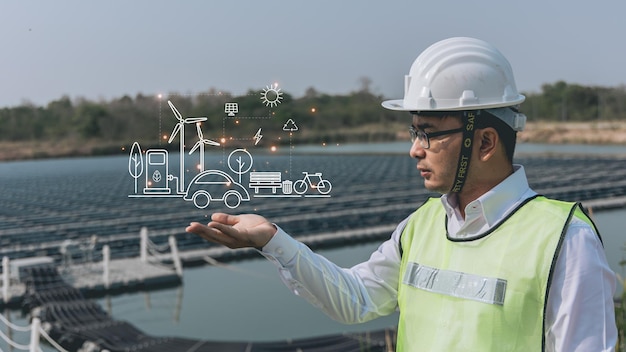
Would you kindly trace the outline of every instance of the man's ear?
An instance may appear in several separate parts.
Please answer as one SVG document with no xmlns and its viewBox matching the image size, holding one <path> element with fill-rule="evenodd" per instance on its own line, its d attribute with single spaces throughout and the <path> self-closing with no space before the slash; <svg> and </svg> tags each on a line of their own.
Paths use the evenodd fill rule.
<svg viewBox="0 0 626 352">
<path fill-rule="evenodd" d="M 485 161 L 490 160 L 497 151 L 500 140 L 499 136 L 495 129 L 491 127 L 486 127 L 488 128 L 479 129 L 476 136 L 479 143 L 479 156 L 480 160 Z"/>
</svg>

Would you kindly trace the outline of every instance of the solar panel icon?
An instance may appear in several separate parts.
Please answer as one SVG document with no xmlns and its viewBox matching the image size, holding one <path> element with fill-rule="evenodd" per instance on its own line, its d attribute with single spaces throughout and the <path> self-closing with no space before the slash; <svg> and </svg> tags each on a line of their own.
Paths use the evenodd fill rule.
<svg viewBox="0 0 626 352">
<path fill-rule="evenodd" d="M 225 103 L 225 105 L 224 112 L 228 114 L 229 117 L 234 117 L 238 112 L 238 103 L 234 102 L 229 102 L 231 103 Z"/>
</svg>

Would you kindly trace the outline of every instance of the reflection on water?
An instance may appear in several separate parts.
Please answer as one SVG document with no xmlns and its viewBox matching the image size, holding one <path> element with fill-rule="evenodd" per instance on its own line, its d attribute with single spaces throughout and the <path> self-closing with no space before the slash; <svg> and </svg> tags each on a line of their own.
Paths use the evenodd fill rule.
<svg viewBox="0 0 626 352">
<path fill-rule="evenodd" d="M 397 314 L 360 325 L 344 325 L 333 321 L 304 300 L 292 294 L 281 282 L 274 266 L 262 258 L 217 267 L 213 266 L 187 269 L 184 274 L 184 291 L 176 288 L 147 293 L 129 294 L 111 298 L 112 315 L 117 319 L 129 321 L 148 333 L 160 336 L 174 336 L 214 340 L 232 340 L 271 341 L 316 336 L 346 332 L 371 330 L 393 326 L 397 323 Z M 350 266 L 366 259 L 379 244 L 369 244 L 361 246 L 330 250 L 320 252 L 342 266 Z M 182 291 L 182 301 L 177 298 Z M 176 305 L 182 302 L 182 307 Z"/>
</svg>

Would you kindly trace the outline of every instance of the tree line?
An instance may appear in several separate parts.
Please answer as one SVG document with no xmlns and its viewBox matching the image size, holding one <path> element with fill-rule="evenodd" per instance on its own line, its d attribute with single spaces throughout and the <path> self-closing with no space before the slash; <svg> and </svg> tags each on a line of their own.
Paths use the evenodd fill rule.
<svg viewBox="0 0 626 352">
<path fill-rule="evenodd" d="M 622 85 L 618 87 L 584 86 L 576 84 L 569 84 L 563 81 L 559 81 L 555 83 L 542 85 L 540 93 L 526 94 L 526 100 L 522 106 L 523 112 L 528 116 L 530 121 L 609 121 L 626 120 L 626 86 Z"/>
<path fill-rule="evenodd" d="M 365 141 L 396 140 L 398 132 L 383 126 L 406 123 L 406 113 L 386 110 L 379 105 L 386 97 L 371 92 L 367 83 L 360 90 L 344 95 L 331 95 L 309 88 L 302 97 L 297 98 L 283 91 L 276 106 L 267 106 L 262 99 L 261 90 L 251 90 L 239 96 L 211 89 L 203 93 L 190 95 L 172 94 L 160 98 L 155 96 L 139 94 L 133 97 L 127 95 L 107 101 L 93 101 L 81 98 L 74 99 L 64 96 L 43 106 L 25 103 L 20 106 L 0 109 L 0 141 L 41 141 L 64 140 L 76 141 L 97 140 L 128 144 L 137 141 L 147 144 L 167 144 L 166 139 L 177 121 L 167 103 L 171 101 L 184 117 L 206 116 L 208 120 L 202 123 L 202 130 L 211 137 L 227 137 L 226 131 L 242 130 L 239 136 L 234 132 L 235 140 L 242 140 L 251 136 L 258 128 L 262 128 L 265 136 L 270 139 L 284 143 L 303 142 L 341 142 L 347 139 Z M 618 87 L 583 86 L 560 81 L 552 84 L 544 84 L 539 93 L 526 93 L 527 98 L 521 109 L 531 121 L 571 121 L 626 120 L 626 89 L 623 85 Z M 287 137 L 282 129 L 286 119 L 293 119 L 302 130 Z M 228 102 L 237 102 L 239 112 L 233 117 L 228 117 L 224 109 Z M 195 126 L 187 126 L 189 135 L 195 135 Z"/>
</svg>

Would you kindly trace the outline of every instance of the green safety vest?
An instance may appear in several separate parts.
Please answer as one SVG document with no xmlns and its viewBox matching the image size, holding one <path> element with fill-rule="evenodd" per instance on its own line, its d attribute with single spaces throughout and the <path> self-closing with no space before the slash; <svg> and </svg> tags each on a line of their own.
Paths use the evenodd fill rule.
<svg viewBox="0 0 626 352">
<path fill-rule="evenodd" d="M 579 204 L 556 201 L 539 196 L 528 200 L 490 230 L 479 237 L 471 240 L 453 239 L 447 236 L 445 211 L 439 198 L 430 199 L 411 216 L 400 239 L 402 258 L 398 294 L 399 315 L 397 351 L 540 351 L 544 349 L 545 312 L 547 297 L 554 265 L 569 222 L 573 216 L 582 219 L 596 229 Z"/>
</svg>

